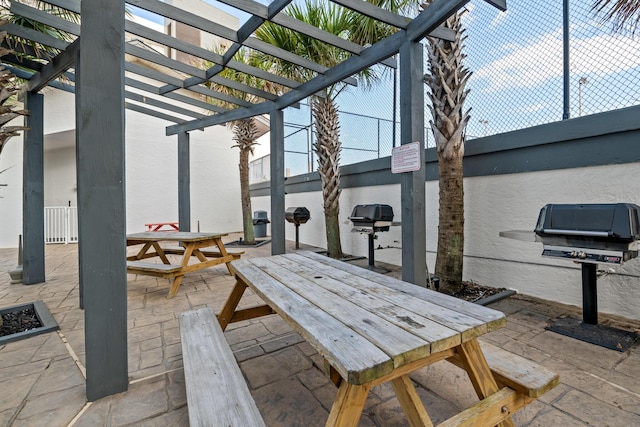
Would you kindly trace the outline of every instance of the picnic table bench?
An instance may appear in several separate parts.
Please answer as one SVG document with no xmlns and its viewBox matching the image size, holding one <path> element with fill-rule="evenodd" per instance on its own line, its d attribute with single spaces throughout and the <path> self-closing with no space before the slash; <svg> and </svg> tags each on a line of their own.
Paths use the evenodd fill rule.
<svg viewBox="0 0 640 427">
<path fill-rule="evenodd" d="M 260 427 L 265 425 L 263 420 L 219 324 L 211 308 L 206 307 L 201 309 L 185 312 L 180 315 L 180 329 L 189 418 L 189 425 L 193 427 L 225 426 L 242 427 Z"/>
<path fill-rule="evenodd" d="M 447 360 L 465 369 L 480 401 L 444 422 L 439 426 L 478 425 L 513 425 L 510 416 L 558 383 L 558 375 L 526 359 L 478 341 L 478 337 L 505 324 L 506 319 L 503 313 L 422 288 L 355 266 L 308 252 L 241 260 L 232 263 L 237 282 L 217 318 L 223 331 L 229 323 L 276 312 L 310 343 L 325 360 L 329 376 L 339 389 L 327 421 L 326 426 L 357 426 L 370 387 L 390 382 L 411 426 L 433 426 L 432 422 L 409 376 L 414 371 L 440 360 Z M 246 288 L 251 288 L 267 305 L 239 310 L 237 306 Z M 219 335 L 215 345 L 223 344 Z M 239 384 L 233 384 L 238 390 L 244 387 Z M 228 355 L 223 358 L 230 361 L 233 356 Z"/>
</svg>

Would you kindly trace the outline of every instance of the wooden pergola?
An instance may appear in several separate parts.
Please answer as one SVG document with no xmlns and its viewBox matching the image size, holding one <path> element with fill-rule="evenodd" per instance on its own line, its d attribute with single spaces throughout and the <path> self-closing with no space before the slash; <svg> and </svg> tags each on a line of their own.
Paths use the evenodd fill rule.
<svg viewBox="0 0 640 427">
<path fill-rule="evenodd" d="M 48 60 L 26 60 L 20 56 L 36 56 L 29 46 L 12 46 L 18 53 L 1 58 L 1 63 L 16 75 L 27 80 L 24 86 L 24 104 L 30 113 L 24 138 L 23 223 L 24 248 L 23 284 L 45 282 L 44 254 L 43 135 L 44 104 L 41 89 L 48 86 L 75 93 L 80 303 L 85 310 L 86 384 L 87 399 L 91 401 L 128 389 L 127 344 L 127 294 L 125 204 L 125 108 L 174 122 L 166 128 L 167 135 L 178 135 L 179 222 L 181 231 L 190 231 L 189 132 L 235 120 L 266 114 L 270 115 L 272 254 L 285 253 L 284 134 L 283 110 L 335 83 L 355 84 L 354 74 L 377 63 L 396 68 L 395 55 L 399 53 L 401 143 L 424 142 L 424 98 L 422 38 L 429 35 L 448 39 L 452 35 L 439 25 L 470 0 L 436 0 L 412 20 L 360 0 L 330 0 L 340 5 L 398 29 L 394 34 L 370 46 L 360 46 L 281 13 L 292 0 L 274 0 L 267 6 L 253 0 L 219 0 L 251 16 L 237 31 L 160 0 L 45 0 L 49 4 L 79 14 L 80 25 L 31 6 L 32 2 L 11 1 L 11 13 L 64 31 L 76 38 L 71 42 L 10 23 L 0 26 L 0 31 L 57 49 L 62 53 Z M 425 236 L 425 167 L 401 175 L 402 261 L 403 280 L 418 284 L 426 283 Z M 267 20 L 341 49 L 351 56 L 331 69 L 258 40 L 251 35 Z M 134 22 L 125 12 L 125 3 L 229 41 L 228 49 L 223 56 Z M 240 47 L 257 50 L 311 70 L 314 76 L 306 82 L 297 82 L 232 60 Z M 282 85 L 285 93 L 273 94 L 220 77 L 223 68 L 231 68 Z M 189 63 L 172 58 L 127 39 L 124 35 L 137 37 L 215 64 L 205 71 Z M 207 80 L 254 95 L 261 100 L 252 103 L 206 88 Z M 224 100 L 237 106 L 229 110 L 205 102 L 207 98 Z M 483 0 L 505 11 L 507 0 Z M 140 65 L 140 60 L 156 65 L 152 68 Z M 192 117 L 186 121 L 175 115 Z"/>
</svg>

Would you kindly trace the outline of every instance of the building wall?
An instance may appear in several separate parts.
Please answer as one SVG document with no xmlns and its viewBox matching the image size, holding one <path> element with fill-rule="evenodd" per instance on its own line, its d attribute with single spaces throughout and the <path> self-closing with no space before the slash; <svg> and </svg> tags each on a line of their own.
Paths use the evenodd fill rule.
<svg viewBox="0 0 640 427">
<path fill-rule="evenodd" d="M 22 162 L 23 155 L 22 150 L 22 137 L 14 137 L 7 141 L 0 156 L 0 184 L 4 184 L 0 188 L 0 247 L 18 247 L 18 236 L 22 234 L 22 179 L 23 175 Z M 23 120 L 21 118 L 13 121 L 10 125 L 22 125 Z"/>
<path fill-rule="evenodd" d="M 640 108 L 632 108 L 528 129 L 467 142 L 465 161 L 465 243 L 464 278 L 483 285 L 515 289 L 520 293 L 569 304 L 582 306 L 580 264 L 541 257 L 542 247 L 540 243 L 521 241 L 499 237 L 499 232 L 510 230 L 533 230 L 541 207 L 549 203 L 607 203 L 626 202 L 640 205 L 640 124 L 637 120 Z M 381 203 L 392 205 L 395 214 L 394 221 L 401 221 L 399 176 L 390 173 L 390 158 L 342 167 L 342 193 L 340 199 L 341 238 L 344 252 L 354 255 L 367 256 L 367 236 L 351 232 L 351 223 L 347 218 L 356 204 Z M 640 320 L 640 259 L 635 259 L 609 271 L 609 266 L 599 265 L 602 274 L 598 280 L 598 310 Z M 302 243 L 326 247 L 319 177 L 315 173 L 287 178 L 285 207 L 304 206 L 310 210 L 312 219 L 300 228 L 300 239 Z M 427 241 L 425 251 L 428 268 L 433 271 L 437 246 L 438 200 L 437 165 L 434 151 L 426 149 L 426 221 Z M 401 227 L 391 227 L 389 232 L 377 233 L 375 260 L 401 265 Z M 269 183 L 252 185 L 252 209 L 270 211 L 270 200 L 267 192 Z M 286 239 L 295 239 L 295 226 L 286 224 Z"/>
<path fill-rule="evenodd" d="M 126 196 L 127 232 L 145 231 L 144 223 L 178 221 L 177 136 L 165 136 L 165 128 L 172 123 L 128 110 L 126 114 Z M 192 231 L 196 230 L 199 221 L 201 231 L 235 232 L 242 229 L 237 149 L 232 149 L 233 142 L 231 133 L 225 126 L 215 126 L 202 131 L 191 132 L 191 167 Z M 73 95 L 53 90 L 45 95 L 45 143 L 44 174 L 45 206 L 76 206 L 75 163 L 75 140 Z M 0 247 L 17 247 L 18 235 L 22 234 L 22 137 L 16 137 L 9 141 L 0 158 L 0 170 L 7 169 L 0 177 L 0 183 L 9 184 L 0 188 L 0 216 L 2 223 L 0 230 Z"/>
</svg>

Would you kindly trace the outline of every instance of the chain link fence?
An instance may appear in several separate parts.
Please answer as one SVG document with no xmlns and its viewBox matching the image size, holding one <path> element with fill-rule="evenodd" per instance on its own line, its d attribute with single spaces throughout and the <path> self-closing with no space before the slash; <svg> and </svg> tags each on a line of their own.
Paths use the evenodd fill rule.
<svg viewBox="0 0 640 427">
<path fill-rule="evenodd" d="M 602 112 L 640 104 L 640 36 L 613 33 L 611 24 L 591 10 L 594 0 L 568 0 L 569 47 L 568 52 L 568 102 L 565 104 L 565 52 L 563 48 L 564 20 L 564 0 L 537 2 L 509 0 L 507 12 L 500 12 L 483 1 L 475 0 L 467 4 L 463 24 L 465 31 L 465 64 L 473 73 L 467 87 L 470 91 L 465 106 L 471 109 L 471 117 L 466 130 L 467 140 Z M 399 87 L 396 71 L 388 69 L 382 72 L 382 77 L 372 88 L 348 87 L 338 98 L 342 143 L 341 164 L 345 165 L 391 155 L 392 146 L 400 144 Z M 291 176 L 317 169 L 317 160 L 312 152 L 313 133 L 311 116 L 308 105 L 301 104 L 299 109 L 288 108 L 285 112 L 285 165 Z M 435 144 L 429 127 L 430 111 L 425 107 L 425 147 Z M 429 103 L 425 87 L 425 102 Z"/>
</svg>

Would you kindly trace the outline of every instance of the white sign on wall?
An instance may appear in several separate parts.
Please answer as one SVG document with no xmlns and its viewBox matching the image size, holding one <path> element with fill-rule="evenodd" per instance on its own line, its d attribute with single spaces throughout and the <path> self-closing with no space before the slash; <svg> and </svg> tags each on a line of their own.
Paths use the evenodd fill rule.
<svg viewBox="0 0 640 427">
<path fill-rule="evenodd" d="M 416 171 L 420 169 L 422 165 L 421 157 L 420 153 L 421 145 L 419 141 L 415 141 L 410 143 L 399 146 L 392 149 L 391 164 L 391 170 L 393 174 Z"/>
</svg>

